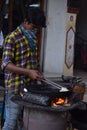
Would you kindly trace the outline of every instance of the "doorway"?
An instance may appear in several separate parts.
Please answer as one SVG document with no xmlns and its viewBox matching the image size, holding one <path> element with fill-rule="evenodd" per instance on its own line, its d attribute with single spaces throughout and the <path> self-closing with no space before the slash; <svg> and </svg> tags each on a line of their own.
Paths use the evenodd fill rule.
<svg viewBox="0 0 87 130">
<path fill-rule="evenodd" d="M 87 17 L 86 13 L 87 7 L 86 9 L 87 1 L 85 0 L 68 0 L 68 8 L 70 12 L 70 9 L 74 11 L 74 13 L 78 14 L 77 15 L 76 20 L 76 27 L 75 25 L 76 31 L 75 35 L 74 50 L 74 62 L 73 75 L 81 77 L 86 81 L 87 81 Z"/>
<path fill-rule="evenodd" d="M 81 76 L 87 83 L 87 17 L 86 10 L 87 12 L 87 8 L 86 4 L 87 6 L 87 1 L 85 0 L 81 1 L 80 2 L 80 10 L 77 16 L 76 27 L 75 43 L 75 51 L 74 55 L 75 53 L 74 62 L 74 73 L 80 75 L 81 75 Z"/>
</svg>

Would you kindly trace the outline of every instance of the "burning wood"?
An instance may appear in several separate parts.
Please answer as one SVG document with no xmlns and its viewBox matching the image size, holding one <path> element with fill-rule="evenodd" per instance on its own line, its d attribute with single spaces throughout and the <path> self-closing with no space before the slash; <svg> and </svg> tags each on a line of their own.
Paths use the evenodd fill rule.
<svg viewBox="0 0 87 130">
<path fill-rule="evenodd" d="M 56 98 L 52 101 L 51 105 L 54 106 L 67 104 L 68 102 L 67 98 L 63 99 L 65 98 Z"/>
</svg>

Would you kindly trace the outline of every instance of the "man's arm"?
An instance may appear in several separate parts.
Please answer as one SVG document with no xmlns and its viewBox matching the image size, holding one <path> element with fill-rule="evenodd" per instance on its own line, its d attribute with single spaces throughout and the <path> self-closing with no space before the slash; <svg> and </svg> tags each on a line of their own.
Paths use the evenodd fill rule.
<svg viewBox="0 0 87 130">
<path fill-rule="evenodd" d="M 6 65 L 4 72 L 6 70 L 13 72 L 17 74 L 28 75 L 31 79 L 36 80 L 34 79 L 39 79 L 43 77 L 41 73 L 40 72 L 36 70 L 28 69 L 20 67 L 15 66 L 13 63 L 8 63 L 7 67 Z"/>
</svg>

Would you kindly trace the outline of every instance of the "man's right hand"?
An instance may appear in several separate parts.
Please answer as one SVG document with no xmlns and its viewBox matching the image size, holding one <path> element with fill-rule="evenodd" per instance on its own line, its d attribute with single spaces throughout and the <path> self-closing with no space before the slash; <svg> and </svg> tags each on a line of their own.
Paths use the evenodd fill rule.
<svg viewBox="0 0 87 130">
<path fill-rule="evenodd" d="M 37 78 L 37 80 L 43 78 L 43 75 L 37 70 L 29 70 L 29 76 L 32 80 L 36 80 Z"/>
</svg>

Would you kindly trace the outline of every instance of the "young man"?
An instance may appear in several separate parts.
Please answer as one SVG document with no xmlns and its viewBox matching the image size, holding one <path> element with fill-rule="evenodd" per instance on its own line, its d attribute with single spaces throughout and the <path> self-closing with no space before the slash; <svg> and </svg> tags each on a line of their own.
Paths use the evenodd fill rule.
<svg viewBox="0 0 87 130">
<path fill-rule="evenodd" d="M 21 25 L 17 27 L 17 29 L 12 32 L 5 38 L 4 43 L 3 54 L 2 63 L 1 67 L 5 74 L 5 86 L 6 94 L 5 101 L 6 117 L 4 125 L 2 130 L 15 130 L 16 122 L 18 118 L 20 109 L 20 106 L 16 104 L 11 101 L 11 97 L 19 93 L 21 88 L 25 85 L 28 85 L 31 81 L 32 80 L 37 80 L 43 77 L 41 73 L 38 70 L 38 65 L 37 50 L 37 46 L 36 29 L 38 26 L 45 27 L 45 17 L 44 12 L 37 8 L 28 8 L 25 14 L 25 17 L 22 24 Z"/>
</svg>

